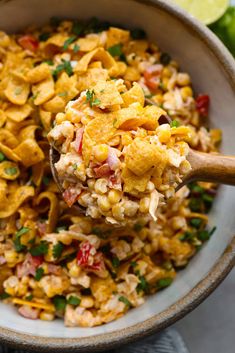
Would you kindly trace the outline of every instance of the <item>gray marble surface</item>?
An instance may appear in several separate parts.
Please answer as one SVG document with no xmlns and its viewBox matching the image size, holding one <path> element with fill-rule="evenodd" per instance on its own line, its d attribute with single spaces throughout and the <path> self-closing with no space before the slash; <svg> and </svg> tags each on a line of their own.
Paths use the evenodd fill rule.
<svg viewBox="0 0 235 353">
<path fill-rule="evenodd" d="M 197 308 L 177 323 L 174 326 L 182 336 L 188 348 L 190 353 L 235 353 L 235 270 L 234 268 L 220 286 Z"/>
</svg>

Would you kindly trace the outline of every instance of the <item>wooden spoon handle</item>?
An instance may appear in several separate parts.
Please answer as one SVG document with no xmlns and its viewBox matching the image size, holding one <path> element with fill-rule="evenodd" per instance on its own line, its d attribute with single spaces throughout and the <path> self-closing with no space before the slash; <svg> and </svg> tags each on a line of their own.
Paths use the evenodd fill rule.
<svg viewBox="0 0 235 353">
<path fill-rule="evenodd" d="M 204 153 L 192 150 L 191 149 L 187 159 L 191 163 L 192 170 L 186 178 L 188 180 L 183 183 L 195 180 L 200 181 L 206 181 L 220 183 L 224 184 L 235 185 L 235 156 L 226 156 L 218 154 L 214 154 Z"/>
</svg>

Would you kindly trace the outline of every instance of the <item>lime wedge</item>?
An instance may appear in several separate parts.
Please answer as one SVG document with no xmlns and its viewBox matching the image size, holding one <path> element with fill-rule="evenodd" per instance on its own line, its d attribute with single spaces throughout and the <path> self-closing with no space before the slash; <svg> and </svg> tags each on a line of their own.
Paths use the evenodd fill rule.
<svg viewBox="0 0 235 353">
<path fill-rule="evenodd" d="M 208 25 L 214 22 L 220 18 L 225 12 L 229 5 L 229 0 L 170 0 L 173 2 L 177 4 L 183 8 L 187 11 L 193 16 L 205 24 Z"/>
</svg>

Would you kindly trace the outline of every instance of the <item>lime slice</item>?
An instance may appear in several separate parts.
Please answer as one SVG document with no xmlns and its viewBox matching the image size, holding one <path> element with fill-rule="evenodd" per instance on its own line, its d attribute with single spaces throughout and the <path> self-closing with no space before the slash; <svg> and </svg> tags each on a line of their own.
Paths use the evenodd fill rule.
<svg viewBox="0 0 235 353">
<path fill-rule="evenodd" d="M 225 12 L 229 5 L 229 0 L 170 0 L 172 1 L 180 6 L 190 13 L 192 15 L 205 24 L 208 25 L 214 22 L 220 18 Z"/>
</svg>

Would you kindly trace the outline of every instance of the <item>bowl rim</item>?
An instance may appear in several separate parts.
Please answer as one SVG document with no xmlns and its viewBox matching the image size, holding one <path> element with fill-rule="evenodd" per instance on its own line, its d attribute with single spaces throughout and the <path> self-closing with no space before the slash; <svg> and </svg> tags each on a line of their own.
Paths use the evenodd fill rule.
<svg viewBox="0 0 235 353">
<path fill-rule="evenodd" d="M 36 351 L 54 352 L 55 349 L 59 352 L 69 349 L 74 352 L 91 352 L 113 348 L 140 339 L 157 332 L 176 322 L 195 308 L 214 291 L 235 265 L 235 235 L 224 252 L 206 276 L 187 294 L 165 310 L 142 322 L 126 328 L 107 333 L 80 338 L 51 338 L 26 334 L 13 330 L 0 327 L 0 342 L 15 347 Z M 153 7 L 164 11 L 175 17 L 186 25 L 189 31 L 197 35 L 197 37 L 207 45 L 209 50 L 214 54 L 224 71 L 232 88 L 235 93 L 235 63 L 234 59 L 222 42 L 204 25 L 173 3 L 167 2 L 163 0 L 128 0 L 139 3 L 145 6 Z M 0 2 L 5 2 L 5 0 L 0 0 Z"/>
</svg>

